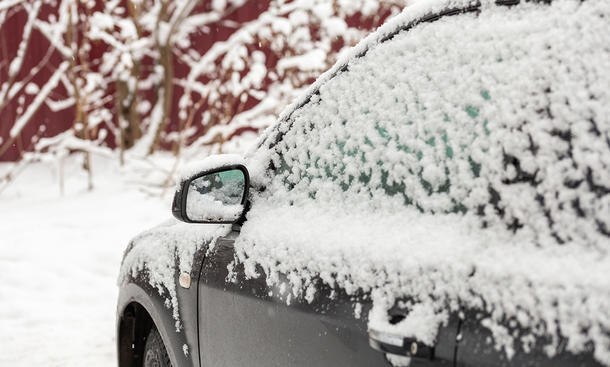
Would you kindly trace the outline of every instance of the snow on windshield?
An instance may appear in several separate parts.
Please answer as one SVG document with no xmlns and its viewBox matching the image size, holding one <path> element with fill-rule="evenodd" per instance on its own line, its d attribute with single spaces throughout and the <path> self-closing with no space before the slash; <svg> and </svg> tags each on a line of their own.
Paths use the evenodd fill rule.
<svg viewBox="0 0 610 367">
<path fill-rule="evenodd" d="M 561 336 L 568 338 L 567 349 L 579 354 L 592 342 L 596 359 L 610 366 L 610 309 L 610 99 L 608 88 L 610 84 L 610 5 L 604 0 L 554 2 L 550 5 L 526 3 L 511 7 L 483 4 L 480 13 L 472 12 L 418 25 L 378 45 L 374 34 L 351 53 L 369 49 L 364 57 L 350 59 L 343 72 L 341 62 L 314 86 L 317 90 L 302 108 L 292 105 L 277 126 L 267 131 L 262 146 L 247 159 L 253 182 L 266 188 L 254 201 L 236 244 L 239 259 L 250 270 L 261 264 L 272 284 L 278 272 L 288 273 L 293 284 L 292 295 L 315 293 L 317 280 L 346 289 L 351 295 L 360 289 L 371 293 L 374 305 L 368 326 L 398 331 L 431 343 L 438 327 L 458 305 L 490 311 L 491 316 L 481 323 L 492 331 L 496 345 L 510 357 L 519 342 L 528 350 L 531 336 L 514 334 L 517 326 L 536 336 L 549 335 L 548 355 L 555 353 Z M 398 299 L 406 297 L 418 303 L 403 322 L 390 326 L 386 310 Z M 419 2 L 382 28 L 377 34 L 422 15 L 426 6 L 450 2 Z"/>
</svg>

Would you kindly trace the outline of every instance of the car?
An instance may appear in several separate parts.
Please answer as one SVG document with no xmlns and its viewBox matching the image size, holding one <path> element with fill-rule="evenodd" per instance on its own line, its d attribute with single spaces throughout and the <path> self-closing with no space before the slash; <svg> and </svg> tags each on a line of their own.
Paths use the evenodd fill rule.
<svg viewBox="0 0 610 367">
<path fill-rule="evenodd" d="M 524 1 L 421 1 L 414 3 L 352 49 L 316 81 L 303 96 L 286 109 L 246 156 L 214 155 L 183 168 L 172 204 L 173 219 L 136 237 L 128 244 L 121 267 L 117 313 L 118 366 L 472 366 L 610 366 L 610 72 L 610 6 L 604 0 Z"/>
</svg>

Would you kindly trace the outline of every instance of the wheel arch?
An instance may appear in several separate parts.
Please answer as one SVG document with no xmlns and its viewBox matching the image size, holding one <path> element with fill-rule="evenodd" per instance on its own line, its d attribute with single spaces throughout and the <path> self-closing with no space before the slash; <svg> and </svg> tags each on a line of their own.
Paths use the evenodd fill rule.
<svg viewBox="0 0 610 367">
<path fill-rule="evenodd" d="M 143 363 L 143 354 L 147 336 L 154 325 L 152 318 L 144 306 L 135 301 L 128 304 L 118 318 L 118 324 L 117 337 L 118 343 L 117 350 L 119 367 L 140 367 Z"/>
<path fill-rule="evenodd" d="M 183 327 L 180 331 L 176 331 L 176 321 L 173 317 L 171 308 L 166 307 L 164 298 L 154 289 L 146 284 L 143 288 L 134 283 L 128 283 L 121 286 L 117 308 L 116 334 L 117 338 L 117 358 L 119 367 L 141 367 L 143 363 L 143 352 L 148 334 L 153 326 L 157 328 L 165 346 L 171 362 L 173 366 L 190 366 L 194 367 L 199 365 L 198 349 L 197 340 L 189 342 Z M 187 354 L 183 349 L 184 345 L 190 346 Z"/>
</svg>

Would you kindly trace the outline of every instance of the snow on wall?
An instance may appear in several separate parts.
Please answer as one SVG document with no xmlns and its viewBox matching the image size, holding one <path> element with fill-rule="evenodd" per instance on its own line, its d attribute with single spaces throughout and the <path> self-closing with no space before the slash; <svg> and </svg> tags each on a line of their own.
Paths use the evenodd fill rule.
<svg viewBox="0 0 610 367">
<path fill-rule="evenodd" d="M 438 326 L 459 305 L 491 311 L 492 317 L 481 324 L 493 332 L 497 346 L 511 356 L 516 342 L 528 347 L 528 335 L 513 335 L 515 325 L 552 338 L 546 352 L 553 355 L 561 336 L 568 338 L 567 350 L 580 353 L 592 342 L 597 360 L 610 366 L 609 308 L 610 304 L 610 245 L 610 116 L 609 75 L 610 5 L 602 0 L 556 1 L 550 5 L 526 3 L 511 8 L 484 3 L 480 12 L 445 17 L 396 35 L 388 42 L 376 44 L 399 27 L 438 9 L 469 6 L 470 1 L 418 1 L 351 51 L 311 87 L 309 93 L 284 111 L 278 124 L 266 132 L 258 149 L 247 158 L 253 182 L 267 189 L 257 196 L 236 244 L 238 259 L 250 270 L 261 264 L 272 284 L 277 272 L 289 273 L 294 293 L 310 294 L 316 278 L 354 293 L 358 289 L 370 292 L 375 303 L 368 322 L 377 328 L 401 329 L 430 344 Z M 404 296 L 420 303 L 404 321 L 391 327 L 386 310 Z M 365 57 L 353 58 L 367 50 Z"/>
</svg>

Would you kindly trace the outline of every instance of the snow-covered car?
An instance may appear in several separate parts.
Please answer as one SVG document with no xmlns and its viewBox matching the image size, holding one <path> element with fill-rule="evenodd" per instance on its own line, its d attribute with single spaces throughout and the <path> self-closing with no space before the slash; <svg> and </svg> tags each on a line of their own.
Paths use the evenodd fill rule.
<svg viewBox="0 0 610 367">
<path fill-rule="evenodd" d="M 351 50 L 313 84 L 303 97 L 287 108 L 246 157 L 229 155 L 211 156 L 183 169 L 172 206 L 175 219 L 145 232 L 130 242 L 121 267 L 117 328 L 119 366 L 422 366 L 610 366 L 610 4 L 605 0 L 509 1 L 423 0 L 414 3 Z"/>
</svg>

